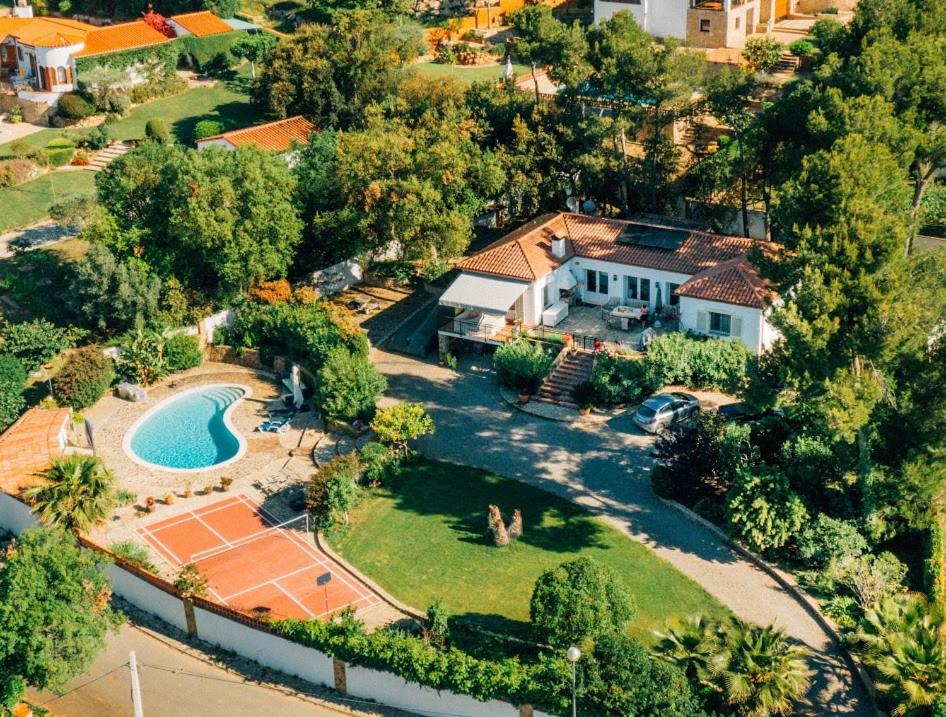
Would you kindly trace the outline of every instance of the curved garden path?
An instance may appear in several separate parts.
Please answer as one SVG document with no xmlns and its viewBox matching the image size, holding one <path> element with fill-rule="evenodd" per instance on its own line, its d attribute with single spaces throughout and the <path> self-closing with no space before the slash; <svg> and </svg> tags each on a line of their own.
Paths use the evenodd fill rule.
<svg viewBox="0 0 946 717">
<path fill-rule="evenodd" d="M 734 550 L 712 531 L 685 518 L 653 495 L 649 481 L 651 438 L 641 434 L 626 416 L 618 416 L 603 424 L 577 425 L 544 420 L 509 407 L 499 395 L 488 360 L 466 357 L 460 373 L 405 356 L 374 351 L 374 363 L 388 377 L 390 398 L 425 402 L 437 424 L 437 435 L 424 439 L 421 448 L 428 455 L 489 470 L 551 490 L 589 508 L 643 544 L 699 584 L 742 619 L 757 624 L 775 623 L 812 650 L 813 681 L 803 713 L 821 715 L 873 715 L 877 713 L 830 637 L 803 605 L 770 576 Z"/>
</svg>

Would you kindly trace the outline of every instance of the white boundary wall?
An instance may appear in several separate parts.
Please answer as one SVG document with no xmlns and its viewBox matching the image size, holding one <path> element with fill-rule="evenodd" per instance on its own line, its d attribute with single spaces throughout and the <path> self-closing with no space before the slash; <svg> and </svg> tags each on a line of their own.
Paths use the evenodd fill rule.
<svg viewBox="0 0 946 717">
<path fill-rule="evenodd" d="M 114 593 L 120 596 L 137 607 L 158 617 L 164 621 L 185 632 L 188 630 L 182 601 L 174 595 L 159 589 L 117 565 L 113 564 L 106 567 L 106 572 L 112 580 Z"/>
<path fill-rule="evenodd" d="M 5 493 L 0 492 L 0 526 L 16 535 L 20 534 L 23 530 L 37 526 L 38 522 L 26 504 Z"/>
</svg>

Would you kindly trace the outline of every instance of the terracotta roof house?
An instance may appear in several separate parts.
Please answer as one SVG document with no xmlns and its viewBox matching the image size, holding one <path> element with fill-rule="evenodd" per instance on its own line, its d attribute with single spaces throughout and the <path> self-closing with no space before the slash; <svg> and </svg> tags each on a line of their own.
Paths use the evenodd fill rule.
<svg viewBox="0 0 946 717">
<path fill-rule="evenodd" d="M 12 17 L 0 17 L 0 76 L 9 81 L 21 98 L 55 104 L 63 93 L 72 92 L 77 86 L 76 59 L 105 55 L 156 46 L 173 41 L 143 20 L 137 20 L 99 27 L 79 21 L 55 17 L 33 17 L 33 9 L 23 0 L 16 0 Z M 209 11 L 204 11 L 172 16 L 166 20 L 177 37 L 191 35 L 202 37 L 232 31 L 232 27 Z"/>
<path fill-rule="evenodd" d="M 459 263 L 460 275 L 440 298 L 441 306 L 450 308 L 456 316 L 441 329 L 442 335 L 499 343 L 510 322 L 523 327 L 556 326 L 568 317 L 570 307 L 576 303 L 614 307 L 637 319 L 661 314 L 671 316 L 681 330 L 721 338 L 739 340 L 757 354 L 766 350 L 779 336 L 767 319 L 778 297 L 749 260 L 750 250 L 775 251 L 774 245 L 745 238 L 714 234 L 694 229 L 651 222 L 626 221 L 569 213 L 543 215 Z"/>
<path fill-rule="evenodd" d="M 50 409 L 35 407 L 28 410 L 0 436 L 0 490 L 15 496 L 22 490 L 36 484 L 41 480 L 36 474 L 49 466 L 53 460 L 62 456 L 68 443 L 68 431 L 72 413 L 68 408 Z"/>
<path fill-rule="evenodd" d="M 280 153 L 290 152 L 294 147 L 308 144 L 310 135 L 318 129 L 302 116 L 295 116 L 286 119 L 260 125 L 234 130 L 197 140 L 198 151 L 211 146 L 218 146 L 232 151 L 241 146 L 254 145 L 265 150 Z"/>
</svg>

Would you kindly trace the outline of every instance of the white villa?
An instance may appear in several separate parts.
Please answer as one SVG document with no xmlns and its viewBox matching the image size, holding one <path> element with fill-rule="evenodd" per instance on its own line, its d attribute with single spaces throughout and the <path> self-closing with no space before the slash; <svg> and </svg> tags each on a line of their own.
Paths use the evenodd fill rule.
<svg viewBox="0 0 946 717">
<path fill-rule="evenodd" d="M 455 338 L 497 344 L 512 336 L 511 327 L 569 326 L 568 313 L 578 303 L 600 306 L 601 329 L 614 325 L 628 332 L 636 324 L 661 319 L 683 331 L 742 342 L 757 355 L 768 349 L 779 336 L 768 320 L 777 297 L 747 258 L 754 245 L 765 251 L 775 251 L 771 244 L 750 239 L 706 233 L 702 231 L 568 213 L 544 215 L 459 263 L 460 275 L 442 295 L 439 303 L 453 311 L 455 317 L 440 329 L 441 349 Z"/>
<path fill-rule="evenodd" d="M 792 13 L 797 0 L 594 0 L 594 22 L 606 21 L 617 12 L 629 11 L 644 30 L 657 37 L 671 37 L 685 40 L 694 46 L 705 48 L 743 48 L 747 37 L 758 31 L 772 30 L 774 23 Z"/>
<path fill-rule="evenodd" d="M 253 145 L 261 149 L 283 155 L 290 166 L 294 166 L 298 159 L 298 148 L 308 145 L 310 136 L 317 131 L 317 127 L 302 116 L 294 116 L 285 119 L 226 132 L 196 140 L 197 149 L 201 151 L 211 146 L 220 147 L 229 151 L 234 151 L 241 146 Z"/>
</svg>

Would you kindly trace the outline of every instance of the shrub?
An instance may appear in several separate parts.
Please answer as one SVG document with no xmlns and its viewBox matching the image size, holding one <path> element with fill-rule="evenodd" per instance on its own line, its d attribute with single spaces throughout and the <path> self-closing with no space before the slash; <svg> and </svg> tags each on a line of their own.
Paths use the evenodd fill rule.
<svg viewBox="0 0 946 717">
<path fill-rule="evenodd" d="M 189 563 L 181 567 L 173 584 L 176 590 L 184 597 L 202 596 L 206 594 L 208 587 L 208 583 L 206 578 L 201 572 L 197 565 Z"/>
<path fill-rule="evenodd" d="M 810 58 L 815 54 L 816 50 L 815 44 L 806 39 L 802 38 L 791 43 L 788 48 L 791 53 L 796 56 L 802 58 Z"/>
<path fill-rule="evenodd" d="M 581 410 L 589 409 L 594 405 L 596 397 L 596 392 L 595 385 L 590 381 L 585 380 L 579 383 L 573 388 L 573 398 L 575 402 Z"/>
<path fill-rule="evenodd" d="M 147 121 L 145 128 L 145 133 L 146 137 L 154 141 L 162 143 L 167 143 L 170 139 L 170 133 L 168 125 L 165 120 L 158 118 L 154 118 Z"/>
<path fill-rule="evenodd" d="M 829 6 L 824 8 L 820 12 L 820 14 L 825 15 L 835 15 L 835 16 L 839 14 L 839 8 L 833 6 Z"/>
<path fill-rule="evenodd" d="M 360 460 L 357 454 L 352 453 L 337 457 L 321 467 L 308 483 L 306 494 L 306 507 L 316 527 L 322 530 L 330 530 L 340 523 L 347 525 L 349 521 L 349 514 L 355 505 L 358 495 L 358 483 L 362 469 Z"/>
<path fill-rule="evenodd" d="M 782 44 L 773 38 L 765 36 L 757 36 L 748 39 L 742 52 L 742 57 L 750 68 L 755 72 L 770 72 L 779 61 L 783 50 Z"/>
<path fill-rule="evenodd" d="M 658 385 L 677 384 L 693 387 L 715 387 L 731 392 L 739 390 L 747 377 L 754 358 L 748 348 L 739 341 L 719 340 L 687 337 L 684 333 L 676 332 L 658 336 L 649 344 L 646 361 L 654 383 Z"/>
<path fill-rule="evenodd" d="M 91 346 L 75 351 L 68 356 L 65 363 L 53 380 L 54 394 L 61 405 L 68 406 L 78 410 L 94 405 L 109 389 L 115 376 L 112 360 L 103 354 L 98 347 Z"/>
<path fill-rule="evenodd" d="M 15 158 L 20 159 L 29 157 L 34 152 L 34 147 L 27 141 L 21 138 L 12 142 L 9 147 L 10 154 Z"/>
<path fill-rule="evenodd" d="M 387 386 L 386 380 L 377 370 L 366 355 L 352 353 L 344 348 L 337 348 L 330 351 L 323 365 L 317 373 L 318 381 L 315 393 L 315 399 L 324 417 L 330 420 L 341 420 L 370 419 L 375 412 L 376 402 Z"/>
<path fill-rule="evenodd" d="M 89 148 L 95 150 L 100 150 L 110 145 L 111 139 L 107 129 L 103 124 L 91 129 L 86 136 L 85 140 L 88 144 Z"/>
<path fill-rule="evenodd" d="M 36 319 L 31 321 L 18 323 L 9 323 L 0 328 L 0 349 L 17 357 L 28 371 L 34 371 L 49 361 L 70 344 L 66 331 L 57 327 L 44 319 Z"/>
<path fill-rule="evenodd" d="M 160 333 L 145 328 L 141 325 L 123 337 L 120 343 L 121 352 L 116 362 L 117 373 L 124 379 L 145 386 L 149 386 L 167 374 L 168 370 L 164 355 L 164 340 Z"/>
<path fill-rule="evenodd" d="M 907 574 L 907 567 L 890 552 L 883 552 L 878 555 L 868 554 L 848 557 L 837 564 L 836 573 L 837 580 L 848 588 L 862 610 L 872 609 L 885 599 L 903 590 L 903 582 Z"/>
<path fill-rule="evenodd" d="M 742 467 L 737 473 L 735 482 L 727 497 L 727 517 L 731 533 L 754 550 L 762 552 L 782 547 L 797 534 L 807 519 L 807 512 L 799 496 L 791 490 L 787 479 L 777 468 L 763 465 Z"/>
<path fill-rule="evenodd" d="M 197 122 L 194 128 L 194 140 L 199 140 L 219 134 L 224 131 L 224 123 L 214 120 L 202 120 Z"/>
<path fill-rule="evenodd" d="M 494 364 L 498 378 L 501 384 L 521 394 L 532 394 L 536 392 L 550 369 L 552 360 L 538 344 L 522 339 L 518 339 L 504 344 L 497 349 L 494 356 Z"/>
<path fill-rule="evenodd" d="M 292 288 L 290 283 L 284 279 L 269 281 L 262 281 L 249 291 L 249 297 L 262 304 L 286 303 L 292 298 Z"/>
<path fill-rule="evenodd" d="M 636 607 L 631 596 L 613 571 L 588 557 L 581 557 L 544 572 L 536 581 L 530 603 L 530 618 L 538 639 L 554 647 L 564 648 L 610 633 L 623 631 L 636 613 Z"/>
<path fill-rule="evenodd" d="M 840 51 L 846 42 L 847 38 L 847 30 L 843 24 L 837 19 L 833 17 L 824 17 L 816 20 L 809 32 L 814 39 L 814 43 L 821 52 L 825 55 Z"/>
<path fill-rule="evenodd" d="M 0 162 L 0 188 L 15 186 L 29 180 L 33 174 L 33 163 L 26 159 L 13 159 Z"/>
<path fill-rule="evenodd" d="M 0 431 L 5 429 L 17 419 L 25 406 L 24 387 L 27 373 L 22 363 L 14 356 L 3 353 L 0 357 Z"/>
<path fill-rule="evenodd" d="M 132 102 L 128 94 L 121 92 L 111 93 L 108 100 L 108 111 L 121 115 L 125 115 L 130 109 L 132 105 Z"/>
<path fill-rule="evenodd" d="M 176 372 L 200 366 L 204 358 L 198 338 L 184 333 L 178 333 L 167 339 L 164 344 L 164 358 L 169 372 Z"/>
<path fill-rule="evenodd" d="M 423 404 L 404 402 L 378 411 L 372 420 L 370 426 L 380 441 L 397 446 L 401 448 L 406 447 L 407 442 L 435 432 L 435 424 Z"/>
<path fill-rule="evenodd" d="M 591 380 L 597 400 L 606 405 L 637 404 L 660 387 L 653 372 L 647 362 L 611 353 L 600 353 L 596 358 Z"/>
<path fill-rule="evenodd" d="M 799 556 L 809 567 L 822 568 L 833 560 L 842 560 L 850 557 L 862 555 L 868 548 L 867 540 L 860 533 L 855 525 L 848 521 L 836 519 L 822 513 L 815 520 L 804 527 L 799 534 L 797 539 Z"/>
<path fill-rule="evenodd" d="M 134 541 L 130 540 L 114 543 L 110 547 L 111 552 L 124 561 L 149 572 L 156 573 L 157 569 L 151 561 L 149 552 L 145 547 Z"/>
<path fill-rule="evenodd" d="M 360 449 L 360 455 L 364 478 L 370 484 L 386 482 L 398 466 L 398 458 L 388 446 L 375 442 L 368 442 Z"/>
<path fill-rule="evenodd" d="M 60 97 L 57 107 L 58 114 L 68 119 L 75 120 L 80 120 L 91 116 L 95 111 L 94 106 L 81 96 L 74 93 L 68 93 Z"/>
</svg>

